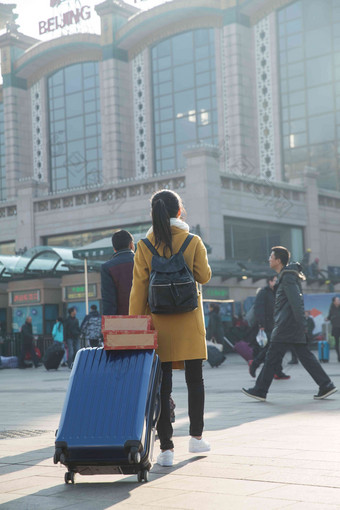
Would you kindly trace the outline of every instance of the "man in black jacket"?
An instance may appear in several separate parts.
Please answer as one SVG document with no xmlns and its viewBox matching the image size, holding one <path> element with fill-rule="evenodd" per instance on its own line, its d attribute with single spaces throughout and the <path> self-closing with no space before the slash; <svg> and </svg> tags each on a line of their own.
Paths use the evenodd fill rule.
<svg viewBox="0 0 340 510">
<path fill-rule="evenodd" d="M 294 263 L 287 265 L 290 257 L 289 251 L 285 247 L 277 246 L 272 248 L 269 263 L 270 267 L 279 274 L 276 287 L 274 314 L 274 326 L 271 337 L 271 341 L 262 370 L 256 381 L 254 388 L 242 389 L 245 395 L 265 402 L 267 393 L 272 382 L 276 368 L 282 361 L 286 351 L 294 347 L 300 362 L 319 386 L 319 393 L 314 395 L 314 399 L 321 400 L 336 392 L 336 388 L 315 357 L 308 349 L 306 335 L 306 324 L 301 281 L 305 278 L 298 263 Z"/>
<path fill-rule="evenodd" d="M 76 307 L 72 307 L 68 309 L 68 316 L 64 323 L 64 339 L 66 342 L 68 350 L 68 358 L 67 362 L 70 369 L 71 368 L 76 354 L 80 347 L 80 331 L 79 322 L 76 316 Z"/>
<path fill-rule="evenodd" d="M 101 289 L 103 309 L 103 315 L 128 315 L 129 307 L 129 298 L 132 284 L 132 280 L 134 259 L 134 243 L 133 236 L 127 231 L 123 230 L 119 230 L 112 235 L 112 242 L 114 253 L 113 257 L 102 265 L 101 270 Z"/>
<path fill-rule="evenodd" d="M 25 321 L 24 325 L 23 325 L 21 330 L 22 348 L 21 354 L 18 361 L 19 368 L 26 368 L 25 361 L 26 354 L 29 353 L 36 369 L 37 367 L 41 366 L 41 365 L 35 351 L 33 330 L 32 325 L 32 319 L 29 315 Z"/>
<path fill-rule="evenodd" d="M 275 294 L 274 287 L 278 277 L 275 275 L 267 278 L 267 286 L 263 288 L 257 293 L 254 305 L 254 314 L 259 329 L 265 331 L 268 341 L 267 345 L 262 349 L 254 359 L 249 362 L 249 372 L 252 377 L 255 377 L 257 368 L 264 362 L 268 348 L 274 324 L 274 314 Z M 282 369 L 282 364 L 280 364 L 273 378 L 285 380 L 290 379 L 290 376 L 285 374 Z"/>
</svg>

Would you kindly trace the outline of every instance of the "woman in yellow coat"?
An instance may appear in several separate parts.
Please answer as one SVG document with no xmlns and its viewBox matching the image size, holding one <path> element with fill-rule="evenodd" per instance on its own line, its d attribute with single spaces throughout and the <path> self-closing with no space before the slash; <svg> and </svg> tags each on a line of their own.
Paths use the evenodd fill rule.
<svg viewBox="0 0 340 510">
<path fill-rule="evenodd" d="M 188 391 L 188 398 L 190 429 L 189 452 L 202 452 L 211 450 L 209 444 L 202 438 L 204 407 L 204 386 L 202 372 L 202 363 L 207 357 L 202 300 L 197 287 L 198 297 L 198 308 L 193 311 L 179 314 L 152 314 L 153 323 L 158 335 L 158 348 L 157 352 L 161 360 L 163 373 L 161 392 L 161 413 L 157 428 L 160 444 L 161 452 L 157 459 L 157 463 L 163 466 L 169 466 L 173 464 L 174 448 L 172 437 L 173 430 L 171 425 L 169 400 L 172 389 L 172 368 L 185 366 L 185 374 Z M 161 256 L 169 257 L 178 252 L 189 233 L 189 227 L 180 217 L 184 209 L 180 198 L 175 192 L 168 190 L 163 190 L 154 194 L 151 200 L 152 216 L 152 227 L 147 234 L 147 238 L 156 249 Z M 133 282 L 130 296 L 129 315 L 151 314 L 148 305 L 148 296 L 149 278 L 151 270 L 152 253 L 143 241 L 139 241 L 134 261 Z M 211 270 L 208 262 L 206 249 L 200 237 L 195 235 L 183 253 L 186 264 L 192 272 L 197 283 L 204 284 L 211 279 Z"/>
</svg>

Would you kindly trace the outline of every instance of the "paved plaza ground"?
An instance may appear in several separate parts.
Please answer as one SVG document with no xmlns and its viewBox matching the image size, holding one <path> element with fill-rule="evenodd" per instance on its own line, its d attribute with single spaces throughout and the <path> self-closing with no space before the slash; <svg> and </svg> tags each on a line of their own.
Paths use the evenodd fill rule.
<svg viewBox="0 0 340 510">
<path fill-rule="evenodd" d="M 42 367 L 35 369 L 0 371 L 0 507 L 9 510 L 44 510 L 61 509 L 102 510 L 112 508 L 198 509 L 259 510 L 285 509 L 294 510 L 325 510 L 340 509 L 340 392 L 323 401 L 313 401 L 313 395 L 318 390 L 313 381 L 300 365 L 283 367 L 292 376 L 289 381 L 273 381 L 267 402 L 263 403 L 251 400 L 240 392 L 242 386 L 249 387 L 254 384 L 244 361 L 233 353 L 219 369 L 212 369 L 206 362 L 204 370 L 206 394 L 205 437 L 210 441 L 212 448 L 208 454 L 199 456 L 188 453 L 187 396 L 183 372 L 175 372 L 173 395 L 176 403 L 175 444 L 175 464 L 171 469 L 153 465 L 148 483 L 138 484 L 135 476 L 77 476 L 75 485 L 64 485 L 65 466 L 53 465 L 54 433 L 58 423 L 70 372 L 66 369 L 48 372 Z M 340 366 L 332 352 L 331 362 L 324 367 L 340 391 Z M 160 443 L 155 443 L 155 455 Z"/>
</svg>

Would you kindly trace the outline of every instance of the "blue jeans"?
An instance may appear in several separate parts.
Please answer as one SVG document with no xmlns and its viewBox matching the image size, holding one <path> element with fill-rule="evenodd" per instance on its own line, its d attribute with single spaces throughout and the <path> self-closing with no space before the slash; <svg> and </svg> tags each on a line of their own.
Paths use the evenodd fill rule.
<svg viewBox="0 0 340 510">
<path fill-rule="evenodd" d="M 80 338 L 76 338 L 74 339 L 67 339 L 68 355 L 68 365 L 70 369 L 71 367 L 73 362 L 76 354 L 77 352 L 80 348 Z"/>
</svg>

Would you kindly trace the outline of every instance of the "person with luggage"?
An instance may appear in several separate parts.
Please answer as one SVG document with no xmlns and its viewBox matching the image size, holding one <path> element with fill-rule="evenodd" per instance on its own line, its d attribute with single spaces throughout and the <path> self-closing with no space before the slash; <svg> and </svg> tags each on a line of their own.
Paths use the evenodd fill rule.
<svg viewBox="0 0 340 510">
<path fill-rule="evenodd" d="M 34 339 L 32 324 L 32 317 L 28 316 L 25 321 L 21 329 L 22 348 L 18 363 L 20 368 L 22 369 L 26 368 L 25 361 L 26 354 L 29 353 L 32 361 L 35 367 L 38 368 L 41 364 L 35 350 Z"/>
<path fill-rule="evenodd" d="M 157 352 L 161 360 L 163 373 L 161 389 L 161 412 L 157 427 L 161 452 L 157 458 L 157 463 L 163 466 L 172 466 L 174 457 L 174 444 L 172 440 L 173 430 L 170 417 L 170 396 L 172 389 L 172 369 L 185 367 L 185 375 L 188 391 L 188 400 L 190 428 L 189 452 L 196 453 L 210 451 L 210 444 L 202 438 L 204 423 L 204 385 L 202 371 L 202 365 L 207 355 L 202 301 L 196 282 L 204 284 L 211 279 L 211 271 L 208 261 L 206 248 L 198 235 L 189 235 L 189 227 L 181 218 L 184 211 L 181 199 L 178 194 L 170 190 L 160 190 L 153 195 L 151 201 L 152 226 L 147 234 L 147 239 L 138 242 L 133 273 L 133 281 L 130 298 L 129 315 L 142 315 L 151 313 L 155 329 L 158 333 L 158 347 Z M 163 286 L 157 287 L 156 282 L 162 279 L 162 267 L 166 274 Z M 178 280 L 183 285 L 179 285 L 173 277 L 175 266 L 179 269 Z M 184 284 L 183 274 L 186 275 Z"/>
<path fill-rule="evenodd" d="M 129 299 L 132 282 L 132 276 L 134 260 L 134 240 L 132 235 L 127 230 L 119 230 L 113 234 L 112 239 L 114 254 L 112 258 L 101 266 L 101 289 L 103 309 L 103 315 L 128 315 L 129 311 Z"/>
<path fill-rule="evenodd" d="M 64 338 L 66 342 L 68 351 L 68 367 L 71 368 L 76 354 L 80 347 L 80 331 L 79 322 L 76 316 L 77 311 L 75 307 L 70 307 L 68 310 L 68 316 L 64 323 Z"/>
<path fill-rule="evenodd" d="M 227 344 L 224 338 L 224 331 L 223 324 L 220 313 L 220 306 L 216 303 L 213 302 L 209 304 L 209 320 L 207 328 L 206 333 L 207 340 L 211 340 L 214 339 L 217 343 L 222 345 L 223 349 L 223 352 L 226 352 L 226 348 Z"/>
<path fill-rule="evenodd" d="M 54 341 L 60 343 L 62 346 L 63 344 L 64 339 L 63 322 L 63 318 L 61 317 L 59 317 L 57 318 L 52 330 L 52 337 Z"/>
<path fill-rule="evenodd" d="M 97 306 L 93 303 L 90 308 L 90 314 L 86 315 L 82 322 L 80 329 L 81 329 L 81 333 L 84 337 L 86 346 L 97 347 L 101 344 L 102 339 L 101 326 L 101 316 L 97 309 Z"/>
<path fill-rule="evenodd" d="M 337 296 L 335 296 L 332 301 L 330 308 L 329 313 L 326 320 L 328 320 L 331 322 L 332 330 L 332 335 L 335 340 L 335 347 L 337 355 L 338 362 L 340 362 L 339 337 L 340 339 L 340 298 Z"/>
<path fill-rule="evenodd" d="M 254 304 L 254 314 L 258 329 L 265 332 L 268 340 L 266 346 L 262 348 L 254 359 L 249 361 L 249 372 L 252 377 L 255 377 L 257 368 L 264 362 L 269 345 L 271 335 L 274 324 L 274 314 L 275 292 L 274 288 L 278 277 L 275 275 L 267 278 L 267 286 L 263 288 L 257 293 Z M 290 379 L 290 376 L 284 373 L 282 367 L 282 362 L 277 368 L 274 379 L 281 380 L 286 380 Z"/>
<path fill-rule="evenodd" d="M 269 266 L 278 273 L 276 288 L 274 311 L 274 326 L 264 365 L 253 388 L 242 389 L 244 394 L 260 401 L 265 401 L 277 367 L 282 360 L 286 352 L 294 346 L 300 362 L 318 385 L 320 389 L 313 399 L 321 400 L 336 392 L 336 388 L 311 351 L 307 347 L 305 315 L 301 281 L 305 279 L 300 263 L 289 263 L 290 252 L 284 247 L 275 245 L 272 249 L 269 259 Z"/>
</svg>

